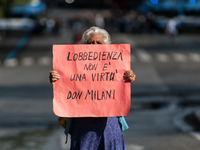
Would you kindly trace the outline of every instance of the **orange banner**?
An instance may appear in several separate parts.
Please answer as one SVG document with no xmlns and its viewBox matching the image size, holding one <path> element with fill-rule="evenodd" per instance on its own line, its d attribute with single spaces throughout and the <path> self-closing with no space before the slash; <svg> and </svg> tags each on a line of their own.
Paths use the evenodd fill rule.
<svg viewBox="0 0 200 150">
<path fill-rule="evenodd" d="M 54 112 L 57 116 L 66 117 L 97 117 L 120 116 L 125 116 L 129 114 L 130 106 L 131 105 L 130 98 L 130 83 L 125 83 L 123 79 L 124 72 L 130 69 L 130 44 L 114 44 L 92 45 L 53 45 L 53 70 L 57 71 L 61 78 L 53 84 L 54 97 L 53 102 L 53 108 Z"/>
</svg>

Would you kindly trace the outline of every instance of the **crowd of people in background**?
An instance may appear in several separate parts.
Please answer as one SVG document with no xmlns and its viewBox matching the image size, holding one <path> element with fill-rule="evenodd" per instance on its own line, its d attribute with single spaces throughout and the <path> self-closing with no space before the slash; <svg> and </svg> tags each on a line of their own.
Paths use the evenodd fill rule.
<svg viewBox="0 0 200 150">
<path fill-rule="evenodd" d="M 150 32 L 152 32 L 155 28 L 154 13 L 150 12 L 146 14 L 138 13 L 136 11 L 132 11 L 124 12 L 122 10 L 108 11 L 108 10 L 93 12 L 95 11 L 86 10 L 88 11 L 82 12 L 84 11 L 78 12 L 72 12 L 70 13 L 66 16 L 67 26 L 72 29 L 75 33 L 75 40 L 77 44 L 80 39 L 83 31 L 87 28 L 91 26 L 97 26 L 105 29 L 109 32 L 133 33 Z"/>
<path fill-rule="evenodd" d="M 43 14 L 39 19 L 38 18 L 37 25 L 35 31 L 35 32 L 40 34 L 45 32 L 46 33 L 51 33 L 58 34 L 59 32 L 60 27 L 61 27 L 63 22 L 61 18 L 59 16 L 53 17 L 53 18 L 48 15 L 48 13 Z"/>
<path fill-rule="evenodd" d="M 106 29 L 109 32 L 133 33 L 150 32 L 152 32 L 155 28 L 155 22 L 154 17 L 155 19 L 154 13 L 150 12 L 146 14 L 139 13 L 135 11 L 128 11 L 116 10 L 112 11 L 108 10 L 98 11 L 87 10 L 83 10 L 79 11 L 72 11 L 67 14 L 65 20 L 61 20 L 59 16 L 52 18 L 46 14 L 41 17 L 39 21 L 40 30 L 44 30 L 47 32 L 59 33 L 59 28 L 64 24 L 69 28 L 70 28 L 74 31 L 75 35 L 75 42 L 78 43 L 84 30 L 88 28 L 88 27 L 95 26 Z"/>
<path fill-rule="evenodd" d="M 110 33 L 114 32 L 127 33 L 163 33 L 172 37 L 176 36 L 179 32 L 177 20 L 173 18 L 169 18 L 165 17 L 162 21 L 157 18 L 160 17 L 152 12 L 142 13 L 135 10 L 126 10 L 126 11 L 119 9 L 114 10 L 77 10 L 68 11 L 64 19 L 58 16 L 51 17 L 46 14 L 43 15 L 38 22 L 40 31 L 42 30 L 49 33 L 59 34 L 59 30 L 61 26 L 72 29 L 74 33 L 74 40 L 76 44 L 80 41 L 82 33 L 88 28 L 92 26 L 96 26 L 102 28 L 106 30 Z"/>
</svg>

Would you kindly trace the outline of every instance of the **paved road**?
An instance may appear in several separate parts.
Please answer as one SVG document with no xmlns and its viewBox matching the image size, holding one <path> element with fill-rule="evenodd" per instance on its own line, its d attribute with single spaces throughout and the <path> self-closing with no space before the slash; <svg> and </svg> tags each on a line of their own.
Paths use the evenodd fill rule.
<svg viewBox="0 0 200 150">
<path fill-rule="evenodd" d="M 187 109 L 188 101 L 194 105 L 199 103 L 199 77 L 200 70 L 199 59 L 200 52 L 198 49 L 199 43 L 196 35 L 187 36 L 183 35 L 176 37 L 175 42 L 167 37 L 159 34 L 151 35 L 111 34 L 113 43 L 131 43 L 132 47 L 132 68 L 137 76 L 136 82 L 132 86 L 132 105 L 130 115 L 126 117 L 130 129 L 124 132 L 127 150 L 166 150 L 170 149 L 181 150 L 198 150 L 200 145 L 198 132 L 194 132 L 190 130 L 187 132 L 182 132 L 178 126 L 177 120 Z M 48 80 L 49 70 L 52 70 L 52 56 L 51 49 L 53 44 L 62 44 L 73 43 L 72 31 L 63 27 L 60 36 L 54 36 L 50 34 L 45 36 L 32 36 L 28 43 L 18 55 L 14 61 L 8 63 L 4 62 L 4 57 L 1 57 L 0 90 L 0 120 L 0 147 L 2 150 L 17 149 L 46 149 L 50 150 L 61 149 L 67 149 L 63 144 L 63 129 L 56 129 L 56 117 L 53 113 L 52 108 L 52 86 Z M 16 43 L 18 37 L 3 39 L 10 41 L 14 38 L 13 43 Z M 169 105 L 157 105 L 161 102 Z M 154 102 L 154 106 L 150 105 L 149 101 Z M 177 108 L 177 104 L 181 104 L 182 107 Z M 155 110 L 150 109 L 150 107 L 159 108 Z M 6 43 L 1 41 L 0 46 Z M 183 47 L 182 44 L 190 46 Z"/>
</svg>

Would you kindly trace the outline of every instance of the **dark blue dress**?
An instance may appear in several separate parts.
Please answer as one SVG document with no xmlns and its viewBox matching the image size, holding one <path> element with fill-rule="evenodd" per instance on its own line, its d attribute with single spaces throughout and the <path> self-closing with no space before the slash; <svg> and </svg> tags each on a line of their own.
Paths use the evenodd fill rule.
<svg viewBox="0 0 200 150">
<path fill-rule="evenodd" d="M 103 117 L 101 118 L 74 118 L 72 119 L 71 130 L 71 150 L 125 150 L 125 146 L 123 132 L 121 129 L 119 122 L 117 117 Z"/>
</svg>

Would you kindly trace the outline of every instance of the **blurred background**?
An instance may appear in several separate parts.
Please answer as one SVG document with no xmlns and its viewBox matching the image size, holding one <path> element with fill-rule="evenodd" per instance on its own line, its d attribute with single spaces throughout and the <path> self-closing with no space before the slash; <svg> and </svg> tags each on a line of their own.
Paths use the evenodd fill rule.
<svg viewBox="0 0 200 150">
<path fill-rule="evenodd" d="M 52 108 L 53 90 L 52 86 L 49 82 L 49 71 L 52 70 L 52 48 L 53 44 L 75 44 L 79 43 L 82 33 L 91 26 L 97 26 L 105 29 L 109 32 L 113 44 L 118 44 L 127 43 L 131 44 L 131 68 L 137 76 L 136 80 L 131 86 L 131 100 L 132 104 L 130 113 L 126 118 L 130 128 L 124 132 L 126 147 L 127 150 L 199 150 L 200 144 L 200 38 L 200 1 L 198 0 L 129 0 L 96 0 L 94 1 L 88 0 L 0 0 L 0 121 L 0 150 L 62 150 L 69 149 L 70 144 L 64 144 L 65 137 L 63 128 L 57 128 L 57 118 L 54 114 Z"/>
</svg>

